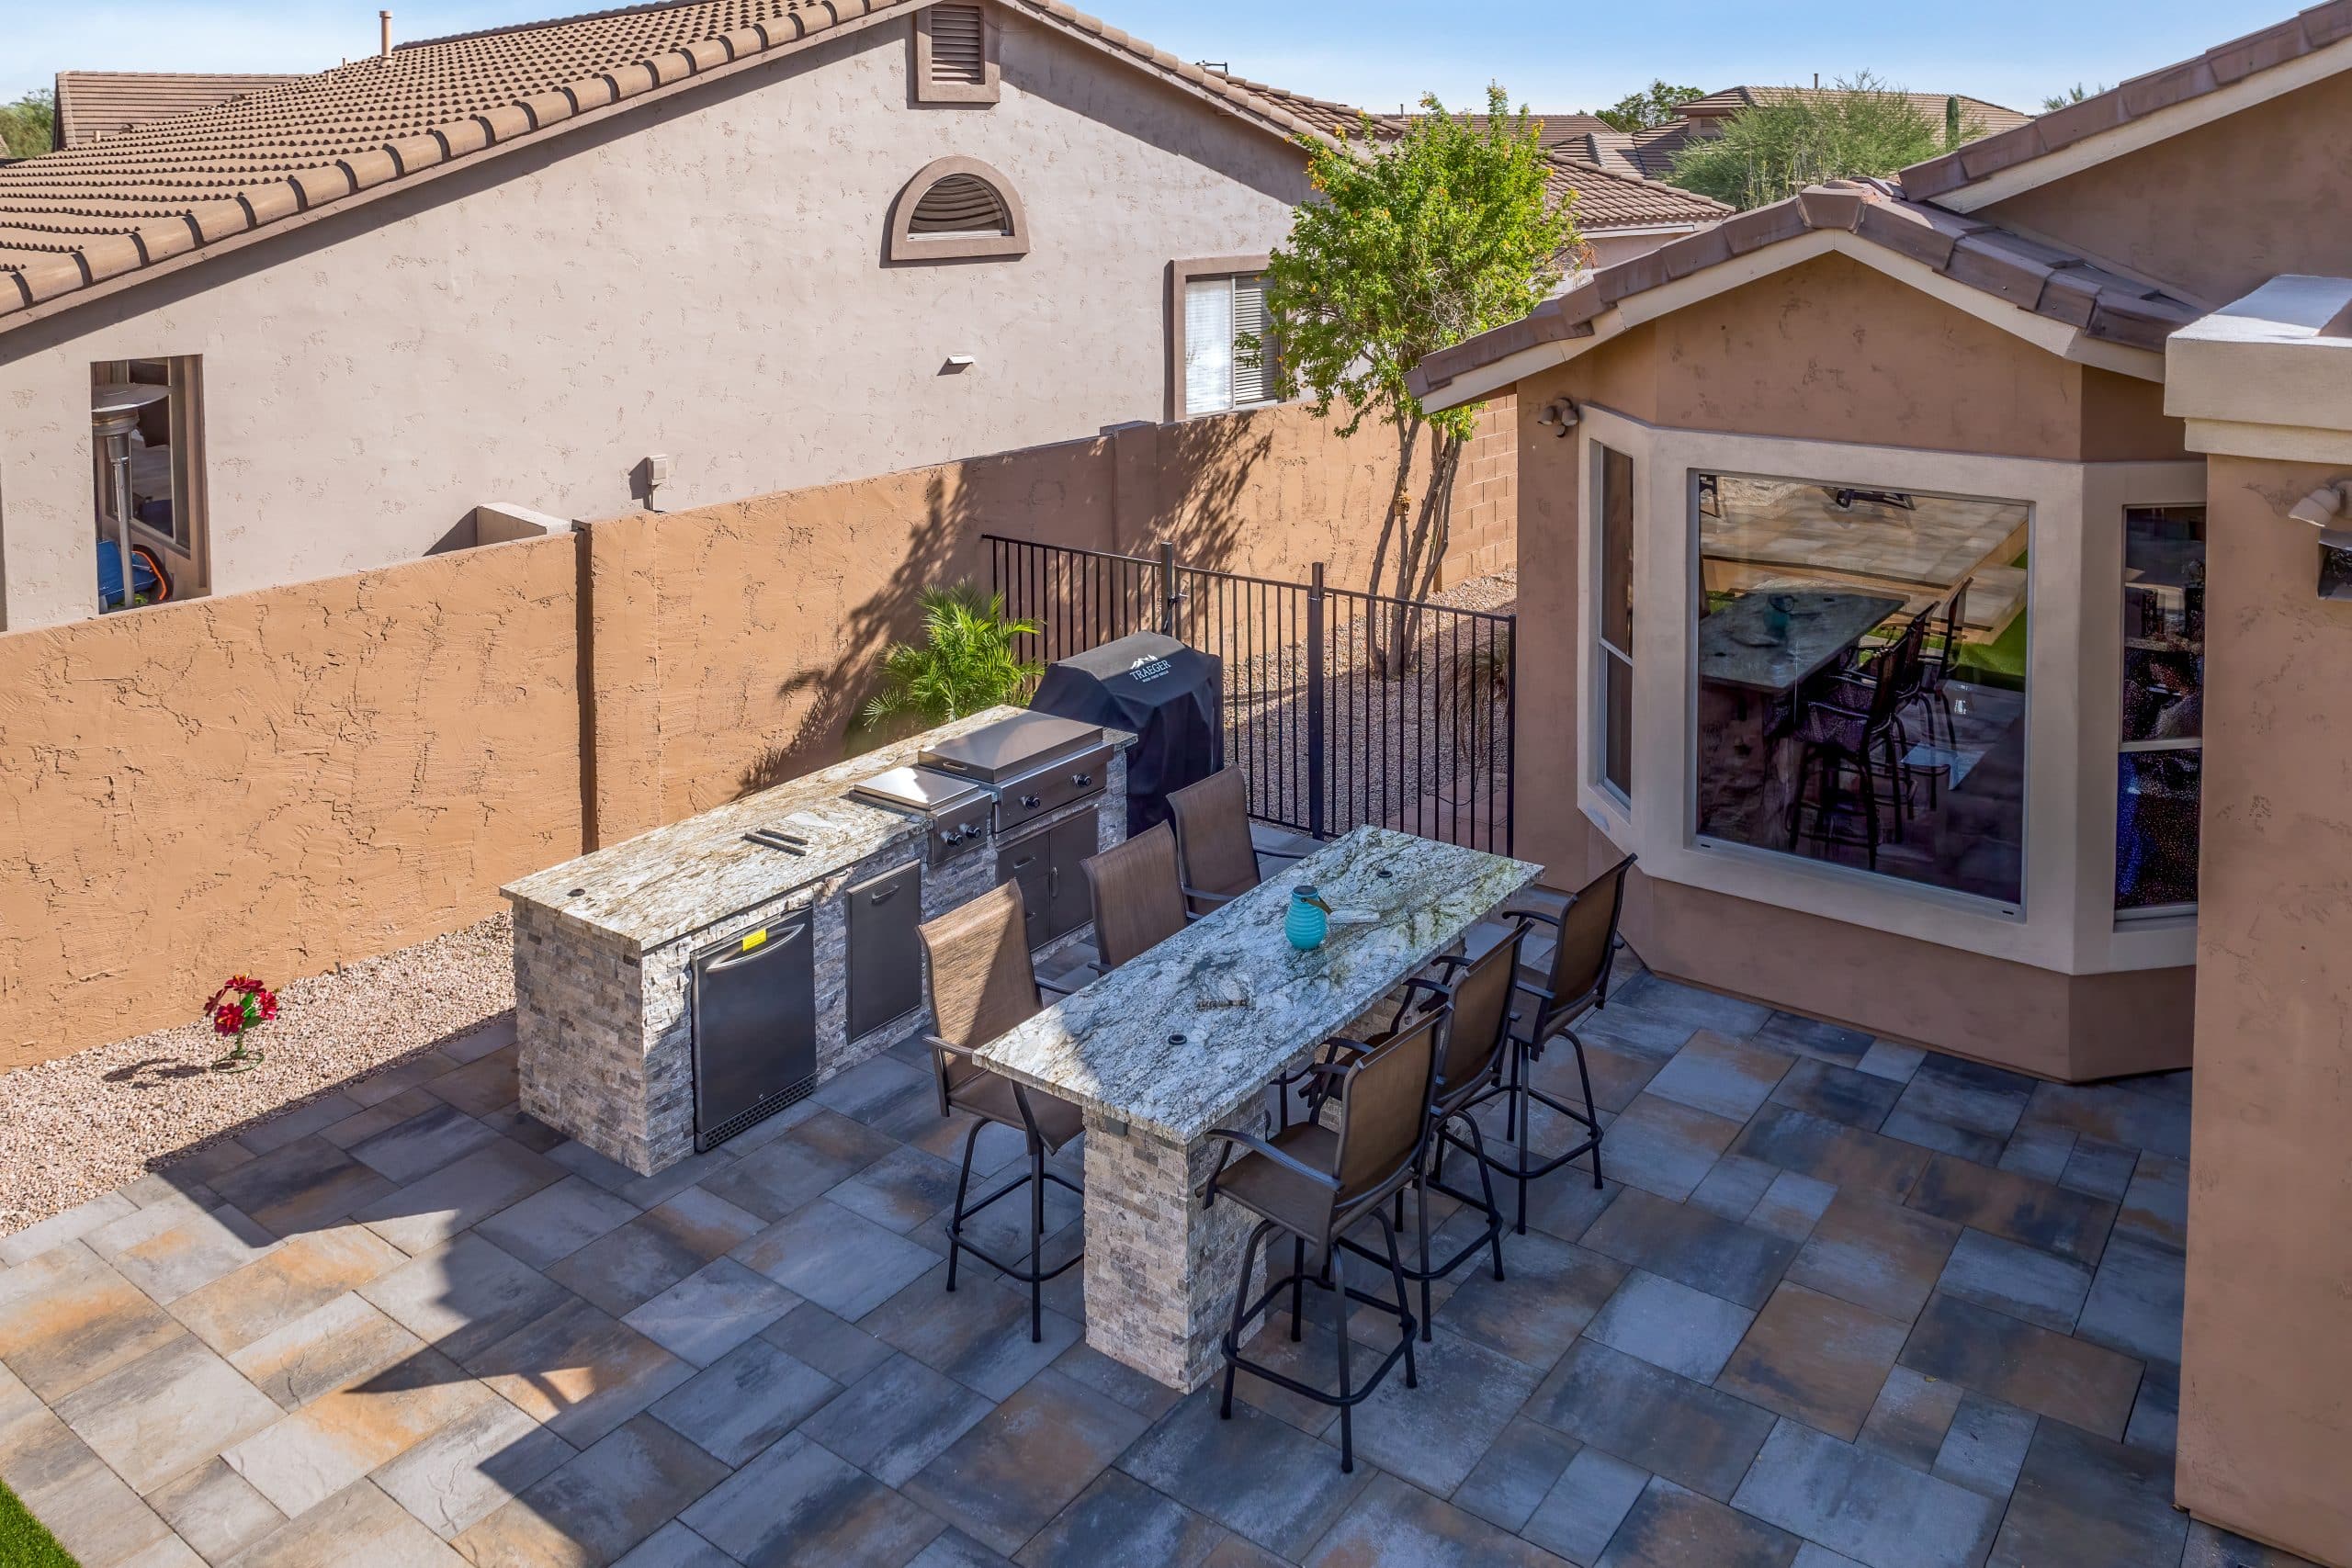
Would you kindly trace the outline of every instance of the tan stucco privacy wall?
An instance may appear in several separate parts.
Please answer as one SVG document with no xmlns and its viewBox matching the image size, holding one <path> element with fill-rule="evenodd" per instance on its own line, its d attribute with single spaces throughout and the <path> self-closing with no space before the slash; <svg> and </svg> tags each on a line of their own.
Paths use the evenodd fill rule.
<svg viewBox="0 0 2352 1568">
<path fill-rule="evenodd" d="M 633 469 L 650 454 L 669 455 L 675 470 L 654 502 L 667 511 L 1096 434 L 1111 424 L 1165 418 L 1168 262 L 1270 250 L 1306 187 L 1297 149 L 1060 35 L 1002 12 L 1002 100 L 992 107 L 910 104 L 908 20 L 896 18 L 536 146 L 486 161 L 0 337 L 0 626 L 21 628 L 81 617 L 96 609 L 87 404 L 91 363 L 131 356 L 201 355 L 214 590 L 225 592 L 409 560 L 468 534 L 471 508 L 502 500 L 572 519 L 634 511 Z M 1032 231 L 1025 257 L 885 265 L 886 217 L 900 187 L 925 164 L 951 153 L 983 159 L 1014 184 Z"/>
<path fill-rule="evenodd" d="M 1335 583 L 1361 584 L 1395 449 L 1376 429 L 1344 443 L 1297 405 L 1035 448 L 661 516 L 639 514 L 588 525 L 576 534 L 486 547 L 339 577 L 0 635 L 0 1070 L 189 1018 L 223 976 L 243 969 L 279 981 L 414 942 L 493 912 L 502 882 L 836 759 L 882 648 L 910 630 L 918 589 L 986 572 L 981 533 L 1138 551 L 1165 536 L 1185 560 L 1293 580 L 1324 558 Z M 1512 518 L 1508 483 L 1464 496 L 1455 544 L 1466 562 L 1509 556 Z M 1509 468 L 1509 400 L 1493 412 L 1472 463 Z"/>
<path fill-rule="evenodd" d="M 2286 511 L 2319 484 L 2352 479 L 2352 468 L 2216 456 L 2209 457 L 2209 615 L 2193 1143 L 2177 1500 L 2197 1515 L 2327 1564 L 2352 1564 L 2352 838 L 2344 806 L 2352 795 L 2352 730 L 2344 718 L 2352 679 L 2352 605 L 2316 599 L 2317 536 Z"/>
<path fill-rule="evenodd" d="M 1578 540 L 1579 446 L 1534 421 L 1559 396 L 1672 428 L 2071 461 L 2182 457 L 2180 423 L 2162 414 L 2162 388 L 2068 362 L 1841 256 L 1816 259 L 1677 310 L 1518 387 L 1520 602 L 1545 613 L 1521 615 L 1517 747 L 1520 852 L 1550 866 L 1549 879 L 1571 886 L 1621 852 L 1577 807 L 1578 712 L 1586 667 Z M 1817 1017 L 2057 1078 L 2087 1078 L 2188 1062 L 2191 969 L 2075 976 L 1635 874 L 1624 924 L 1629 941 L 1653 969 Z"/>
</svg>

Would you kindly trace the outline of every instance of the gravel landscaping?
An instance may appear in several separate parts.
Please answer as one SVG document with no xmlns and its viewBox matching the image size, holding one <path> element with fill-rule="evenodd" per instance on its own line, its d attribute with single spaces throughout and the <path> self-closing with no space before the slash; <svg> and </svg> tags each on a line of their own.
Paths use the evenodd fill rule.
<svg viewBox="0 0 2352 1568">
<path fill-rule="evenodd" d="M 0 1235 L 9 1234 L 105 1192 L 175 1156 L 223 1140 L 253 1122 L 392 1066 L 437 1044 L 503 1021 L 514 1006 L 511 924 L 503 913 L 456 932 L 283 987 L 278 1016 L 250 1037 L 266 1053 L 263 1065 L 243 1073 L 218 1069 L 226 1043 L 207 1021 L 194 1021 L 0 1075 Z"/>
</svg>

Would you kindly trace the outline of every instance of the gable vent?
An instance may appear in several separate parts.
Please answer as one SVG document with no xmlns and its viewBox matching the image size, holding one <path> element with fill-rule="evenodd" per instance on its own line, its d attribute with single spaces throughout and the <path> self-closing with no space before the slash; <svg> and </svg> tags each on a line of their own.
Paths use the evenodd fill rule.
<svg viewBox="0 0 2352 1568">
<path fill-rule="evenodd" d="M 983 40 L 984 20 L 978 6 L 944 5 L 933 6 L 930 14 L 929 82 L 936 85 L 982 86 L 988 82 Z"/>
<path fill-rule="evenodd" d="M 929 187 L 917 203 L 909 226 L 910 234 L 1010 234 L 1012 226 L 1010 214 L 1000 193 L 979 177 L 959 172 L 944 176 Z"/>
</svg>

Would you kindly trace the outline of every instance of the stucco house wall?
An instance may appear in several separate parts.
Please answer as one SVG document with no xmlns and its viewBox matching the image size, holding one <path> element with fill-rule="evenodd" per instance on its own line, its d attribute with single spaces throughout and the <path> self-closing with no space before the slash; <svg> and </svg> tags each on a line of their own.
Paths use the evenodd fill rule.
<svg viewBox="0 0 2352 1568">
<path fill-rule="evenodd" d="M 1849 259 L 1833 254 L 1801 264 L 1645 323 L 1570 362 L 1519 382 L 1519 561 L 1521 615 L 1518 749 L 1519 852 L 1547 864 L 1549 882 L 1574 886 L 1622 852 L 1576 806 L 1579 716 L 1589 675 L 1578 515 L 1589 488 L 1577 441 L 1534 423 L 1544 406 L 1563 396 L 1659 426 L 2076 463 L 2181 458 L 2181 422 L 2162 415 L 2161 387 L 2061 359 Z M 1628 887 L 1627 938 L 1653 969 L 1816 1017 L 2064 1079 L 2187 1063 L 2194 972 L 2189 966 L 2075 976 L 1637 873 Z"/>
<path fill-rule="evenodd" d="M 2352 177 L 2343 128 L 2352 124 L 2352 74 L 2332 76 L 1986 207 L 1976 216 L 2046 238 L 2198 294 L 2208 306 L 2223 306 L 2281 274 L 2338 275 L 2352 251 Z"/>
<path fill-rule="evenodd" d="M 93 361 L 200 354 L 214 592 L 329 576 L 467 543 L 470 508 L 496 499 L 572 518 L 633 510 L 632 469 L 657 452 L 675 463 L 654 504 L 671 510 L 1084 435 L 1117 423 L 1164 417 L 1170 260 L 1268 251 L 1305 193 L 1302 156 L 1279 138 L 1002 10 L 1001 95 L 995 106 L 910 103 L 908 20 L 892 20 L 435 180 L 0 336 L 0 624 L 20 628 L 85 616 L 96 609 L 87 398 Z M 1020 257 L 889 265 L 883 259 L 890 203 L 918 169 L 949 154 L 979 158 L 1008 177 L 1026 211 L 1032 248 Z"/>
<path fill-rule="evenodd" d="M 2352 678 L 2352 607 L 2317 600 L 2314 533 L 2285 513 L 2313 488 L 2352 478 L 2352 467 L 2216 455 L 2210 459 L 2210 624 L 2229 628 L 2209 655 L 2195 1096 L 2179 1438 L 2178 1502 L 2197 1514 L 2324 1562 L 2352 1562 L 2352 1344 L 2344 1333 L 2352 1290 L 2352 1251 L 2345 1245 L 2352 1196 L 2344 1137 L 2352 1103 L 2346 1020 L 2352 1017 L 2352 874 L 2343 807 L 2352 756 L 2342 696 Z"/>
</svg>

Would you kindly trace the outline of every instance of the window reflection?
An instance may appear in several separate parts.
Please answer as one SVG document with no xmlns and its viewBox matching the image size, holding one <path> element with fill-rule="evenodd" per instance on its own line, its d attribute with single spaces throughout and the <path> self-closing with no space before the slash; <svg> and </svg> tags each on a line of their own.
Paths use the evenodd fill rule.
<svg viewBox="0 0 2352 1568">
<path fill-rule="evenodd" d="M 1924 495 L 1828 481 L 1702 473 L 1696 491 L 1702 583 L 1696 601 L 1697 825 L 1700 834 L 2015 904 L 2021 897 L 2028 652 L 2027 567 L 2030 509 L 2020 502 Z"/>
<path fill-rule="evenodd" d="M 2200 506 L 2126 508 L 2120 751 L 2118 778 L 2117 908 L 2143 911 L 2191 903 L 2196 898 L 2199 807 L 2201 780 L 2201 697 L 2204 636 L 2204 509 Z"/>
<path fill-rule="evenodd" d="M 1621 798 L 1631 799 L 1631 765 L 1633 608 L 1634 466 L 1630 457 L 1605 446 L 1595 446 L 1600 459 L 1600 611 L 1595 646 L 1604 688 L 1599 731 L 1602 779 Z"/>
</svg>

